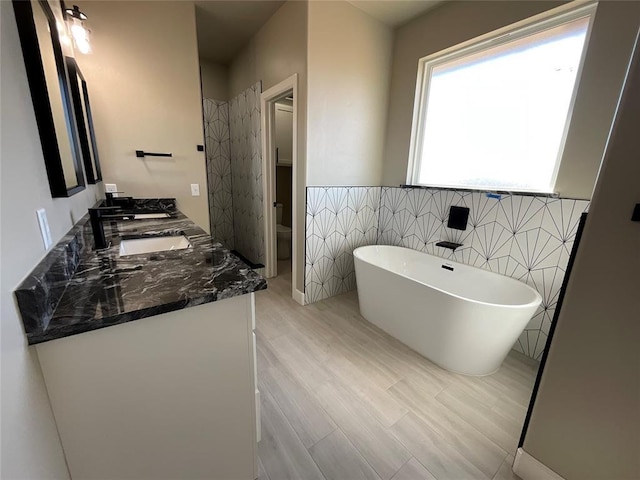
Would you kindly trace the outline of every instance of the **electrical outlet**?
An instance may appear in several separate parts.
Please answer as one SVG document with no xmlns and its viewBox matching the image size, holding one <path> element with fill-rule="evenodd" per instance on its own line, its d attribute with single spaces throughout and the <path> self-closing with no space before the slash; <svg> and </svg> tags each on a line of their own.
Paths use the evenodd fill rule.
<svg viewBox="0 0 640 480">
<path fill-rule="evenodd" d="M 40 230 L 45 250 L 48 250 L 52 244 L 51 234 L 48 223 L 45 209 L 39 209 L 36 211 Z"/>
<path fill-rule="evenodd" d="M 117 197 L 118 197 L 118 193 L 116 193 L 114 192 L 118 192 L 117 185 L 115 184 L 105 184 L 105 193 L 114 193 L 114 195 L 112 196 Z"/>
<path fill-rule="evenodd" d="M 192 196 L 200 196 L 199 184 L 191 184 L 191 192 Z"/>
</svg>

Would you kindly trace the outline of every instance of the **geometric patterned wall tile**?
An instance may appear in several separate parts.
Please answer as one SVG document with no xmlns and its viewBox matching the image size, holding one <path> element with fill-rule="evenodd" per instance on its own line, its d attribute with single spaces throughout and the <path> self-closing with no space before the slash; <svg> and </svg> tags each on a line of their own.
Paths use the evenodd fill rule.
<svg viewBox="0 0 640 480">
<path fill-rule="evenodd" d="M 518 232 L 540 228 L 547 198 L 542 197 L 515 195 L 510 195 L 502 198 L 498 203 L 496 221 L 513 233 L 514 235 Z"/>
<path fill-rule="evenodd" d="M 535 288 L 543 298 L 542 304 L 516 343 L 514 348 L 533 358 L 539 359 L 544 349 L 580 216 L 589 207 L 586 201 L 519 195 L 503 195 L 498 199 L 476 192 L 430 189 L 414 189 L 391 187 L 309 187 L 307 191 L 307 224 L 305 296 L 309 303 L 355 288 L 352 252 L 354 247 L 370 244 L 396 245 L 414 249 L 516 278 Z M 449 210 L 452 205 L 469 207 L 470 211 L 467 229 L 463 231 L 447 228 Z M 464 244 L 455 251 L 434 246 L 442 239 Z"/>
<path fill-rule="evenodd" d="M 454 205 L 459 206 L 463 206 L 462 201 L 463 193 L 451 190 L 436 190 L 432 192 L 432 205 L 433 203 L 432 212 L 445 224 L 448 218 L 450 206 Z M 463 192 L 467 194 L 469 192 Z"/>
<path fill-rule="evenodd" d="M 562 268 L 566 268 L 573 245 L 580 217 L 582 213 L 588 211 L 589 202 L 584 200 L 558 199 L 548 199 L 542 219 L 541 228 L 547 233 L 553 237 L 560 246 L 560 259 L 558 263 Z"/>
<path fill-rule="evenodd" d="M 551 322 L 581 213 L 589 207 L 586 201 L 519 195 L 502 195 L 500 199 L 492 198 L 483 193 L 449 190 L 382 187 L 379 220 L 378 244 L 399 245 L 513 277 L 526 283 L 539 291 L 544 301 L 514 347 L 532 358 L 540 358 Z M 467 229 L 463 231 L 447 228 L 449 209 L 452 205 L 469 207 L 470 211 Z M 454 252 L 434 245 L 442 239 L 464 244 Z"/>
<path fill-rule="evenodd" d="M 488 223 L 480 225 L 472 229 L 473 233 L 471 237 L 471 249 L 478 255 L 473 264 L 475 266 L 505 275 L 508 270 L 509 263 L 512 261 L 511 256 L 513 245 L 514 236 L 509 230 L 499 223 L 494 221 L 493 223 Z"/>
<path fill-rule="evenodd" d="M 469 223 L 473 228 L 483 225 L 494 223 L 500 210 L 501 202 L 497 201 L 496 199 L 487 197 L 486 194 L 478 192 L 468 192 L 462 196 L 462 205 L 470 208 Z"/>
<path fill-rule="evenodd" d="M 562 242 L 541 228 L 517 232 L 513 237 L 513 247 L 510 256 L 528 270 L 533 270 L 557 266 L 560 259 L 560 251 L 562 247 Z"/>
<path fill-rule="evenodd" d="M 538 291 L 543 298 L 542 303 L 520 337 L 516 345 L 520 347 L 519 350 L 532 357 L 538 359 L 542 352 L 545 343 L 536 342 L 536 347 L 532 350 L 528 348 L 531 342 L 539 335 L 544 334 L 545 341 L 554 315 L 558 300 L 560 288 L 566 271 L 559 267 L 550 267 L 533 270 L 518 279 L 526 283 Z"/>
<path fill-rule="evenodd" d="M 261 130 L 260 107 L 261 81 L 254 85 L 234 98 L 229 103 L 230 110 L 229 119 L 231 170 L 233 204 L 234 244 L 236 250 L 248 259 L 254 263 L 264 263 L 263 189 L 262 184 Z"/>
<path fill-rule="evenodd" d="M 234 237 L 231 164 L 230 149 L 229 116 L 229 104 L 225 102 L 204 98 L 203 103 L 205 139 L 205 150 L 207 173 L 211 235 L 229 249 L 234 249 Z"/>
<path fill-rule="evenodd" d="M 376 244 L 378 235 L 378 209 L 380 201 L 380 187 L 307 187 L 306 225 L 305 286 L 305 302 L 311 303 L 355 289 L 355 273 L 352 251 L 359 246 Z"/>
<path fill-rule="evenodd" d="M 589 202 L 583 200 L 561 199 L 555 199 L 549 198 L 545 205 L 545 209 L 542 221 L 542 228 L 561 242 L 572 241 L 576 234 L 579 220 L 582 213 L 588 209 Z"/>
</svg>

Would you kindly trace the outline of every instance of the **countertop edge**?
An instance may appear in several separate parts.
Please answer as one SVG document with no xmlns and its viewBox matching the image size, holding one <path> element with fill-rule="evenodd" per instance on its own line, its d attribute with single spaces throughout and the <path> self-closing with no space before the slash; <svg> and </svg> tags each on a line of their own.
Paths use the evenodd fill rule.
<svg viewBox="0 0 640 480">
<path fill-rule="evenodd" d="M 52 341 L 119 325 L 176 311 L 207 304 L 253 293 L 259 291 L 267 289 L 267 282 L 265 278 L 257 286 L 237 295 L 227 295 L 222 298 L 218 298 L 218 293 L 212 293 L 210 298 L 207 296 L 197 297 L 167 304 L 161 304 L 157 306 L 117 315 L 105 319 L 103 324 L 97 324 L 87 323 L 77 327 L 71 332 L 53 327 L 47 329 L 41 333 L 26 334 L 29 345 L 36 345 Z"/>
<path fill-rule="evenodd" d="M 91 309 L 95 309 L 104 298 L 95 299 L 96 286 L 107 288 L 101 284 L 103 278 L 113 278 L 123 274 L 117 269 L 96 274 L 91 262 L 100 261 L 104 251 L 96 252 L 92 247 L 93 241 L 88 222 L 88 215 L 83 216 L 46 255 L 13 292 L 21 315 L 28 344 L 35 345 L 191 307 L 212 303 L 266 289 L 268 280 L 253 270 L 173 206 L 171 224 L 164 219 L 152 221 L 148 220 L 140 227 L 143 234 L 169 231 L 177 223 L 185 226 L 189 236 L 198 246 L 194 251 L 201 259 L 196 263 L 192 257 L 185 256 L 186 272 L 190 273 L 192 267 L 196 278 L 207 279 L 210 271 L 212 284 L 194 281 L 192 293 L 176 289 L 175 294 L 168 293 L 166 280 L 158 285 L 162 291 L 139 301 L 141 308 L 137 308 L 135 299 L 121 308 L 103 309 L 102 313 L 92 314 Z M 90 294 L 75 301 L 73 295 L 62 301 L 67 288 L 79 288 L 88 282 Z M 140 268 L 153 278 L 153 267 L 157 267 L 157 258 L 138 258 L 136 262 L 142 264 Z M 127 285 L 129 292 L 125 294 L 140 298 L 136 283 Z M 87 277 L 85 272 L 93 270 L 94 279 Z M 151 305 L 149 298 L 157 299 L 158 303 Z M 138 287 L 145 290 L 149 288 L 148 284 Z M 214 258 L 214 268 L 211 272 L 211 262 Z M 113 259 L 116 255 L 111 251 L 110 255 Z M 144 268 L 152 268 L 148 273 Z"/>
</svg>

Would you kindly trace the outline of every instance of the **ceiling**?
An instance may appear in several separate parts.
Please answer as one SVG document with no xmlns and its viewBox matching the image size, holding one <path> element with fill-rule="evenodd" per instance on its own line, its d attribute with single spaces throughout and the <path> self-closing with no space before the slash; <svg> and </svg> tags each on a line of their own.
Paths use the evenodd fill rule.
<svg viewBox="0 0 640 480">
<path fill-rule="evenodd" d="M 272 0 L 217 0 L 213 1 L 196 1 L 196 19 L 199 53 L 200 57 L 222 64 L 228 64 L 250 39 L 284 2 Z"/>
<path fill-rule="evenodd" d="M 394 28 L 403 24 L 441 3 L 445 0 L 346 0 L 351 4 L 384 23 Z"/>
<path fill-rule="evenodd" d="M 195 0 L 198 45 L 200 57 L 204 58 L 219 64 L 228 64 L 249 40 L 276 11 L 285 1 L 281 0 Z M 445 0 L 346 0 L 354 6 L 393 28 L 403 24 L 439 4 Z"/>
</svg>

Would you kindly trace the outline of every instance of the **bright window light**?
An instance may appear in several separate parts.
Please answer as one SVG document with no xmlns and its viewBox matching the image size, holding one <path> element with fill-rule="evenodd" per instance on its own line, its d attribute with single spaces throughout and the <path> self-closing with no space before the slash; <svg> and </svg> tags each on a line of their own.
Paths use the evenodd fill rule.
<svg viewBox="0 0 640 480">
<path fill-rule="evenodd" d="M 572 15 L 543 21 L 442 55 L 431 56 L 421 60 L 422 75 L 417 96 L 418 115 L 413 128 L 409 183 L 422 185 L 493 190 L 552 192 L 570 117 L 573 100 L 592 11 L 583 10 Z"/>
</svg>

